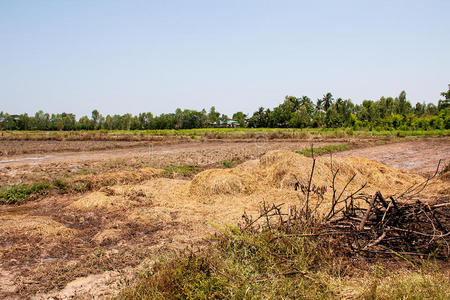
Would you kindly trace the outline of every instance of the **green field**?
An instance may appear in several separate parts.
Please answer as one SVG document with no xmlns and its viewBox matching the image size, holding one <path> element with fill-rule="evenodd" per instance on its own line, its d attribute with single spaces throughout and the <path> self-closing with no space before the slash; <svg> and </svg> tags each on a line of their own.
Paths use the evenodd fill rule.
<svg viewBox="0 0 450 300">
<path fill-rule="evenodd" d="M 202 128 L 200 129 L 186 129 L 176 130 L 172 129 L 158 130 L 91 130 L 69 131 L 1 131 L 0 139 L 7 140 L 106 140 L 110 139 L 115 140 L 151 140 L 163 137 L 180 137 L 192 139 L 199 139 L 250 138 L 287 139 L 291 138 L 300 139 L 306 139 L 316 137 L 338 138 L 349 137 L 398 136 L 414 136 L 425 137 L 446 136 L 450 136 L 450 130 L 446 129 L 438 130 L 414 130 L 406 131 L 402 130 L 382 131 L 378 131 L 360 130 L 356 131 L 350 128 L 328 129 L 303 129 L 281 128 Z"/>
</svg>

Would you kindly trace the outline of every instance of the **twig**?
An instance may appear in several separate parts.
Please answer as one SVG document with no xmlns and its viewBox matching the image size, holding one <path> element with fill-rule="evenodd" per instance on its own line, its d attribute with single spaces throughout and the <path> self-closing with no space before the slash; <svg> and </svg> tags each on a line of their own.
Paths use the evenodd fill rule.
<svg viewBox="0 0 450 300">
<path fill-rule="evenodd" d="M 366 249 L 370 247 L 372 247 L 380 243 L 386 236 L 386 232 L 384 230 L 382 234 L 382 235 L 376 239 L 376 240 L 371 243 L 370 243 L 362 249 L 362 250 Z"/>
<path fill-rule="evenodd" d="M 433 208 L 438 208 L 446 206 L 449 206 L 450 204 L 450 202 L 446 202 L 448 203 L 443 203 L 430 206 Z"/>
<path fill-rule="evenodd" d="M 372 208 L 376 199 L 378 196 L 378 191 L 373 197 L 370 203 L 365 215 L 358 228 L 360 231 L 364 228 L 364 226 L 367 221 L 370 214 Z"/>
<path fill-rule="evenodd" d="M 305 212 L 307 220 L 309 217 L 309 200 L 311 189 L 311 185 L 315 167 L 316 160 L 314 156 L 313 145 L 312 143 L 311 148 L 311 152 L 313 161 L 312 166 L 310 177 L 308 183 L 308 187 L 307 194 Z"/>
<path fill-rule="evenodd" d="M 267 211 L 265 211 L 259 216 L 254 220 L 245 226 L 244 229 L 245 230 L 252 226 L 254 224 L 259 220 L 264 217 L 270 212 L 274 209 L 273 208 Z M 277 206 L 274 205 L 274 207 L 280 207 L 285 204 L 283 203 L 282 203 Z M 265 207 L 265 204 L 264 205 Z"/>
</svg>

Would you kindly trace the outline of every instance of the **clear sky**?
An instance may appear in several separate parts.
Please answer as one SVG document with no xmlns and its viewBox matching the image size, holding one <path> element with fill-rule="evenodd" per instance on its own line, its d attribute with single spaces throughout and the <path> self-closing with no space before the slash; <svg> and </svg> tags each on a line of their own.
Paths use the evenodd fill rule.
<svg viewBox="0 0 450 300">
<path fill-rule="evenodd" d="M 0 110 L 12 113 L 33 113 L 40 109 L 49 112 L 72 112 L 78 115 L 89 114 L 96 107 L 102 114 L 150 112 L 157 113 L 172 112 L 177 108 L 203 109 L 215 105 L 218 111 L 229 114 L 238 111 L 252 113 L 260 106 L 272 108 L 282 102 L 286 95 L 300 96 L 305 95 L 315 99 L 330 91 L 337 97 L 350 98 L 358 104 L 365 99 L 377 99 L 381 96 L 396 96 L 405 89 L 411 102 L 424 101 L 437 103 L 440 94 L 450 82 L 450 1 L 416 0 L 402 1 L 301 1 L 227 0 L 183 1 L 167 0 L 153 1 L 75 0 L 71 1 L 49 0 L 0 0 Z"/>
</svg>

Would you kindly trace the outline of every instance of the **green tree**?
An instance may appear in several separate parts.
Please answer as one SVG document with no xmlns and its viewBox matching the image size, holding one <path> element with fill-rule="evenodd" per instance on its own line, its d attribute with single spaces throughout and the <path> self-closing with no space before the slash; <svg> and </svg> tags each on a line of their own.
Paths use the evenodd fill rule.
<svg viewBox="0 0 450 300">
<path fill-rule="evenodd" d="M 406 96 L 406 92 L 404 91 L 402 91 L 399 96 L 398 99 L 398 113 L 404 116 L 405 116 L 410 112 L 411 108 L 411 104 L 407 101 Z"/>
<path fill-rule="evenodd" d="M 311 122 L 311 116 L 306 106 L 302 105 L 297 111 L 293 113 L 291 118 L 289 121 L 289 127 L 294 128 L 305 128 L 310 126 Z"/>
<path fill-rule="evenodd" d="M 238 122 L 240 127 L 246 127 L 246 123 L 245 120 L 247 116 L 247 115 L 242 112 L 236 112 L 235 114 L 234 112 L 232 119 Z"/>
<path fill-rule="evenodd" d="M 449 87 L 447 92 L 442 92 L 441 94 L 444 98 L 443 100 L 439 100 L 438 105 L 438 109 L 439 111 L 444 110 L 450 108 L 450 85 L 449 83 Z"/>
<path fill-rule="evenodd" d="M 100 114 L 97 109 L 94 109 L 91 114 L 92 124 L 92 129 L 98 129 L 99 125 Z"/>
<path fill-rule="evenodd" d="M 214 123 L 218 124 L 220 120 L 220 113 L 216 111 L 216 110 L 215 106 L 212 106 L 208 114 L 208 122 L 213 123 Z"/>
</svg>

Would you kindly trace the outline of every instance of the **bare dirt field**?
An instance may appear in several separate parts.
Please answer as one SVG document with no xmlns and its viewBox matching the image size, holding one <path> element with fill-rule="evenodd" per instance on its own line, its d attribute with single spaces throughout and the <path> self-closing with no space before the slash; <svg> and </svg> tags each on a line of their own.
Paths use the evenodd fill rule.
<svg viewBox="0 0 450 300">
<path fill-rule="evenodd" d="M 49 141 L 36 141 L 16 140 L 8 141 L 2 140 L 0 143 L 0 157 L 24 154 L 47 153 L 65 152 L 72 151 L 89 151 L 102 150 L 141 147 L 151 143 L 147 141 L 138 142 L 120 141 Z"/>
<path fill-rule="evenodd" d="M 382 162 L 389 166 L 423 174 L 428 174 L 434 171 L 440 158 L 445 166 L 450 156 L 450 138 L 430 138 L 384 144 L 380 144 L 383 140 L 334 139 L 330 141 L 271 141 L 267 140 L 229 141 L 192 142 L 172 144 L 148 143 L 144 145 L 133 142 L 125 142 L 118 149 L 110 150 L 95 150 L 97 142 L 93 141 L 90 147 L 87 141 L 76 153 L 71 150 L 56 152 L 52 150 L 38 154 L 5 155 L 0 161 L 0 185 L 22 183 L 71 177 L 87 174 L 98 174 L 146 167 L 161 168 L 175 166 L 191 165 L 201 168 L 220 167 L 223 161 L 241 162 L 246 160 L 258 158 L 268 151 L 277 149 L 298 150 L 309 148 L 312 144 L 317 147 L 333 144 L 349 144 L 353 149 L 336 154 L 341 157 L 354 156 L 368 158 Z M 33 148 L 35 141 L 20 141 L 20 143 L 29 143 L 24 148 Z M 58 148 L 46 145 L 47 142 L 39 141 L 43 149 Z M 12 141 L 0 141 L 0 148 L 5 146 Z M 101 141 L 100 145 L 104 146 L 109 142 Z M 52 145 L 56 141 L 47 141 Z"/>
<path fill-rule="evenodd" d="M 423 139 L 415 141 L 388 144 L 384 145 L 379 145 L 372 147 L 365 147 L 337 153 L 335 157 L 345 157 L 352 156 L 366 158 L 378 161 L 391 167 L 400 169 L 424 175 L 429 175 L 435 172 L 439 161 L 442 160 L 440 165 L 444 166 L 450 163 L 450 139 Z"/>
<path fill-rule="evenodd" d="M 238 224 L 244 211 L 251 215 L 257 213 L 261 201 L 291 205 L 302 203 L 305 197 L 294 188 L 295 182 L 305 183 L 308 179 L 313 159 L 292 152 L 310 147 L 309 141 L 263 141 L 233 142 L 183 143 L 170 145 L 138 146 L 115 150 L 96 150 L 77 152 L 43 153 L 39 156 L 25 155 L 8 155 L 0 160 L 0 181 L 2 185 L 20 182 L 35 182 L 43 179 L 66 178 L 76 179 L 80 176 L 126 178 L 145 171 L 148 177 L 141 176 L 139 181 L 120 181 L 83 193 L 51 194 L 37 201 L 33 201 L 17 206 L 0 205 L 0 298 L 67 299 L 103 298 L 114 297 L 135 275 L 152 266 L 155 260 L 187 248 L 199 248 L 209 242 L 205 239 L 226 224 Z M 331 181 L 330 168 L 338 166 L 341 171 L 335 183 L 341 190 L 352 175 L 357 174 L 347 189 L 353 191 L 365 184 L 368 194 L 380 190 L 386 195 L 401 193 L 410 186 L 424 181 L 426 176 L 433 173 L 440 158 L 444 167 L 450 162 L 450 138 L 410 140 L 380 145 L 377 141 L 360 141 L 346 140 L 314 142 L 315 147 L 331 144 L 351 144 L 354 149 L 334 154 L 332 163 L 328 155 L 318 158 L 313 184 L 318 187 L 327 185 Z M 450 195 L 448 180 L 434 179 L 428 186 L 425 201 L 448 200 Z M 164 167 L 190 165 L 200 168 L 196 172 L 185 177 L 164 175 Z M 225 168 L 224 161 L 231 161 L 231 168 Z M 324 191 L 326 199 L 331 191 Z"/>
<path fill-rule="evenodd" d="M 38 155 L 9 155 L 0 160 L 0 185 L 37 181 L 45 179 L 63 178 L 87 174 L 99 174 L 105 172 L 128 170 L 145 167 L 164 168 L 164 167 L 190 165 L 206 168 L 220 165 L 224 161 L 234 161 L 239 162 L 260 157 L 265 152 L 276 149 L 302 150 L 311 146 L 311 141 L 270 141 L 264 140 L 236 141 L 221 141 L 193 142 L 173 144 L 151 144 L 144 146 L 131 148 L 99 151 L 83 151 L 75 152 L 69 151 L 57 153 L 53 152 L 42 153 Z M 346 143 L 348 140 L 334 140 L 330 142 L 314 142 L 315 147 L 333 144 Z"/>
</svg>

